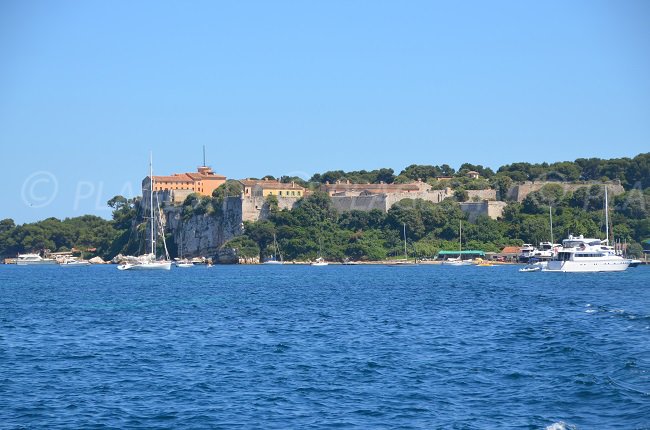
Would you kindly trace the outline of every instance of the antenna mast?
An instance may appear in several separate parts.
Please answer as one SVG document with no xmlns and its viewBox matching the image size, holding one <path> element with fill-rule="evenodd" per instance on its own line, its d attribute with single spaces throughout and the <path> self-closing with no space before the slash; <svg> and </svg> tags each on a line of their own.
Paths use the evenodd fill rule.
<svg viewBox="0 0 650 430">
<path fill-rule="evenodd" d="M 608 194 L 607 185 L 605 185 L 605 192 L 604 199 L 605 213 L 606 233 L 606 240 L 608 246 L 609 244 L 609 228 L 608 207 Z"/>
<path fill-rule="evenodd" d="M 203 165 L 205 168 L 206 164 L 206 158 L 205 145 L 203 145 Z"/>
</svg>

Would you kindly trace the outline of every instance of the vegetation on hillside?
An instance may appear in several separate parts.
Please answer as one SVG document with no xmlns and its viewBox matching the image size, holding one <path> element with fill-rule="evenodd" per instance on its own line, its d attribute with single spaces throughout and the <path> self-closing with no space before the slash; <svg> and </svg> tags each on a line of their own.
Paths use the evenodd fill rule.
<svg viewBox="0 0 650 430">
<path fill-rule="evenodd" d="M 268 201 L 271 214 L 268 220 L 245 224 L 245 234 L 228 244 L 248 256 L 252 254 L 270 255 L 275 234 L 286 260 L 316 258 L 321 242 L 324 255 L 330 259 L 378 260 L 403 254 L 402 228 L 406 224 L 409 254 L 430 257 L 439 249 L 457 249 L 459 221 L 463 220 L 463 247 L 498 252 L 503 246 L 551 240 L 548 213 L 550 205 L 554 219 L 554 240 L 559 240 L 569 234 L 582 234 L 604 238 L 603 187 L 587 185 L 574 192 L 564 192 L 560 185 L 550 184 L 531 194 L 521 203 L 509 202 L 501 221 L 482 217 L 470 223 L 457 203 L 467 199 L 467 190 L 493 188 L 502 196 L 517 181 L 532 180 L 569 181 L 620 180 L 627 192 L 610 200 L 614 238 L 629 244 L 631 253 L 639 255 L 642 243 L 650 238 L 650 152 L 635 157 L 605 160 L 594 158 L 547 164 L 515 163 L 503 166 L 495 172 L 480 165 L 463 164 L 457 171 L 447 165 L 411 165 L 396 175 L 392 169 L 383 168 L 370 171 L 330 171 L 315 175 L 307 182 L 295 177 L 281 177 L 282 182 L 296 182 L 315 191 L 311 196 L 301 199 L 294 211 L 278 210 L 277 201 Z M 111 221 L 89 215 L 61 220 L 54 218 L 17 226 L 12 219 L 0 220 L 0 255 L 7 257 L 26 252 L 65 251 L 74 248 L 87 251 L 84 256 L 98 255 L 108 260 L 118 253 L 136 254 L 144 250 L 143 236 L 146 226 L 139 211 L 139 200 L 116 196 L 107 203 L 113 209 Z M 316 191 L 321 183 L 348 180 L 352 182 L 380 183 L 408 182 L 419 179 L 428 182 L 437 188 L 451 186 L 455 196 L 436 205 L 420 200 L 404 199 L 386 213 L 353 211 L 337 214 L 328 195 Z M 208 197 L 191 194 L 182 205 L 183 219 L 202 214 L 219 215 L 225 197 L 241 193 L 241 185 L 236 181 L 228 181 Z M 480 179 L 469 179 L 466 173 L 471 170 L 479 172 Z"/>
</svg>

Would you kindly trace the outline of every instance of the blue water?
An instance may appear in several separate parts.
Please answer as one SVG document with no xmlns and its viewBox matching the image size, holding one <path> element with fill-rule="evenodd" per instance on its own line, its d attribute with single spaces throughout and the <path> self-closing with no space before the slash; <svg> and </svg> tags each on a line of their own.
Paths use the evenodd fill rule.
<svg viewBox="0 0 650 430">
<path fill-rule="evenodd" d="M 650 268 L 641 267 L 616 274 L 573 274 L 517 273 L 517 267 L 454 267 L 426 266 L 393 268 L 377 266 L 214 266 L 158 272 L 120 272 L 113 266 L 78 268 L 0 266 L 0 428 L 266 428 L 607 429 L 650 429 Z"/>
</svg>

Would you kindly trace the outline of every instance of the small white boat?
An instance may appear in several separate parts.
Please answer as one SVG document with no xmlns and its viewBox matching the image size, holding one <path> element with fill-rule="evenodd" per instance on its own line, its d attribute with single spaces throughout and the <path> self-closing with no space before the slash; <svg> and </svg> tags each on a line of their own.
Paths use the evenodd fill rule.
<svg viewBox="0 0 650 430">
<path fill-rule="evenodd" d="M 311 266 L 328 266 L 329 264 L 329 262 L 325 261 L 322 257 L 318 257 L 315 261 L 311 263 Z"/>
<path fill-rule="evenodd" d="M 71 259 L 67 259 L 60 263 L 61 268 L 62 267 L 85 267 L 90 266 L 90 262 L 86 260 L 80 260 L 73 258 L 69 258 Z"/>
<path fill-rule="evenodd" d="M 183 260 L 175 262 L 175 266 L 179 268 L 187 268 L 194 267 L 194 264 L 191 262 L 186 260 Z"/>
<path fill-rule="evenodd" d="M 542 270 L 541 266 L 531 265 L 527 265 L 522 268 L 519 269 L 519 272 L 538 272 Z"/>
<path fill-rule="evenodd" d="M 322 256 L 322 239 L 319 238 L 319 249 L 318 256 L 315 261 L 311 263 L 311 266 L 328 266 L 329 264 Z"/>
<path fill-rule="evenodd" d="M 56 260 L 49 258 L 43 258 L 38 254 L 32 253 L 27 254 L 18 254 L 16 262 L 17 265 L 43 265 L 56 264 Z"/>
<path fill-rule="evenodd" d="M 469 266 L 474 264 L 469 260 L 463 260 L 459 257 L 457 258 L 450 258 L 442 262 L 443 265 L 454 266 Z"/>
</svg>

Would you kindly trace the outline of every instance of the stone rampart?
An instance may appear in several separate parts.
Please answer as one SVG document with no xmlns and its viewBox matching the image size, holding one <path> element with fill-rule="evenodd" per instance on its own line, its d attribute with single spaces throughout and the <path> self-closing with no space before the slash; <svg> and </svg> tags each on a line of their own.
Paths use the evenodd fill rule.
<svg viewBox="0 0 650 430">
<path fill-rule="evenodd" d="M 500 218 L 503 214 L 503 211 L 507 204 L 506 202 L 485 200 L 480 202 L 464 202 L 460 203 L 461 210 L 465 213 L 467 213 L 470 221 L 475 221 L 479 216 L 484 215 L 494 219 Z"/>
<path fill-rule="evenodd" d="M 570 192 L 574 192 L 580 188 L 589 187 L 594 185 L 607 186 L 608 192 L 612 197 L 626 192 L 619 181 L 600 182 L 594 181 L 572 182 L 534 181 L 528 181 L 512 186 L 508 192 L 508 199 L 520 202 L 524 200 L 526 196 L 532 192 L 538 191 L 546 185 L 551 184 L 560 185 L 565 193 Z"/>
</svg>

